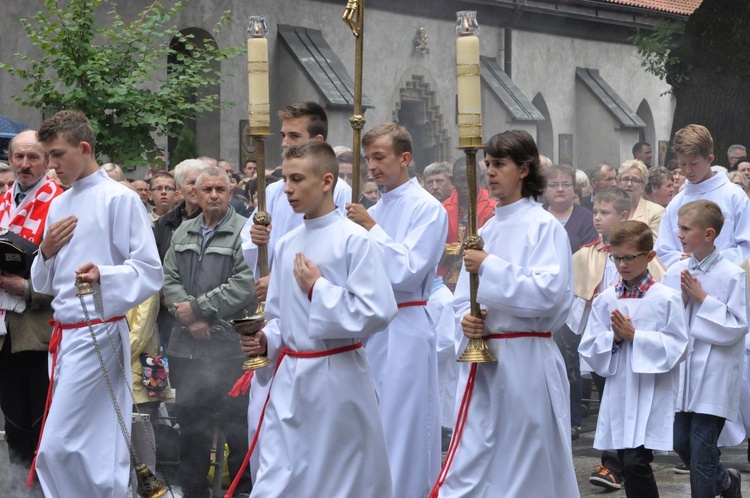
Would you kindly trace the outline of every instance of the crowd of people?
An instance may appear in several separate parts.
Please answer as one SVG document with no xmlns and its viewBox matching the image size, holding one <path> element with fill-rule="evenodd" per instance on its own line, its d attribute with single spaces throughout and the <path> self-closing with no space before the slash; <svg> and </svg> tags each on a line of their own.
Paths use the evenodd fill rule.
<svg viewBox="0 0 750 498">
<path fill-rule="evenodd" d="M 719 446 L 740 444 L 750 427 L 750 391 L 745 360 L 748 306 L 745 267 L 750 256 L 749 161 L 741 144 L 728 149 L 728 168 L 716 167 L 711 133 L 699 124 L 682 128 L 671 141 L 676 158 L 669 168 L 654 166 L 650 144 L 636 143 L 632 159 L 620 165 L 601 163 L 586 172 L 541 156 L 528 132 L 508 131 L 489 138 L 477 169 L 476 200 L 469 199 L 465 159 L 414 166 L 410 133 L 393 122 L 374 127 L 361 139 L 366 166 L 354 179 L 350 149 L 327 145 L 327 113 L 315 102 L 300 102 L 281 109 L 282 164 L 267 172 L 266 207 L 272 223 L 256 224 L 258 163 L 251 158 L 237 171 L 228 161 L 202 156 L 168 167 L 162 157 L 143 179 L 127 180 L 118 164 L 96 164 L 96 138 L 85 115 L 64 110 L 10 141 L 8 167 L 0 165 L 0 226 L 38 246 L 38 253 L 26 275 L 0 274 L 0 396 L 16 493 L 39 490 L 49 497 L 126 495 L 134 462 L 156 470 L 156 436 L 152 422 L 167 408 L 180 432 L 174 491 L 187 498 L 209 497 L 210 456 L 218 429 L 229 449 L 230 496 L 494 497 L 499 496 L 579 496 L 570 442 L 579 437 L 593 382 L 601 398 L 594 447 L 603 451 L 590 484 L 625 491 L 628 497 L 659 496 L 651 464 L 654 452 L 675 450 L 689 473 L 693 497 L 740 497 L 740 473 L 721 466 Z M 494 363 L 457 363 L 470 340 L 484 338 Z M 231 320 L 253 316 L 262 309 L 267 324 L 254 336 L 238 336 Z M 474 200 L 483 249 L 463 247 L 470 233 L 469 203 Z M 266 355 L 272 365 L 243 376 L 242 363 L 251 355 Z M 479 313 L 471 313 L 470 274 L 478 274 Z M 260 247 L 266 247 L 269 272 L 261 273 Z M 353 203 L 351 184 L 359 181 L 361 199 Z M 86 283 L 95 293 L 78 295 Z"/>
</svg>

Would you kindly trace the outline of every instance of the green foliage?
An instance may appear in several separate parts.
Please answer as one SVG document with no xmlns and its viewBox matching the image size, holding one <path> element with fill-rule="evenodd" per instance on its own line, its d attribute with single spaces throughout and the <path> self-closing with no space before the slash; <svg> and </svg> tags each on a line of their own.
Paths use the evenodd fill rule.
<svg viewBox="0 0 750 498">
<path fill-rule="evenodd" d="M 240 54 L 243 47 L 217 48 L 213 42 L 182 34 L 172 23 L 184 6 L 180 0 L 167 9 L 157 0 L 127 23 L 117 11 L 115 4 L 105 0 L 69 0 L 63 9 L 56 0 L 44 0 L 45 10 L 33 16 L 33 20 L 21 19 L 27 36 L 42 55 L 38 60 L 23 54 L 15 54 L 24 64 L 15 66 L 0 61 L 0 67 L 28 83 L 21 95 L 13 97 L 23 105 L 43 109 L 46 114 L 63 109 L 79 109 L 88 116 L 97 134 L 97 155 L 108 155 L 114 161 L 131 165 L 147 163 L 155 155 L 155 137 L 176 136 L 184 127 L 186 121 L 221 106 L 215 90 L 226 75 L 218 70 L 219 64 Z M 231 12 L 223 12 L 211 34 L 215 39 L 231 19 Z"/>
<path fill-rule="evenodd" d="M 183 127 L 178 139 L 177 144 L 172 154 L 171 162 L 172 168 L 184 160 L 198 157 L 198 150 L 195 132 L 193 131 L 191 126 L 186 123 Z"/>
<path fill-rule="evenodd" d="M 637 47 L 638 53 L 643 59 L 641 64 L 644 69 L 663 80 L 667 77 L 670 68 L 679 65 L 680 60 L 671 53 L 677 37 L 684 35 L 686 20 L 674 21 L 659 20 L 654 26 L 653 31 L 649 34 L 644 34 L 640 29 L 628 39 Z M 680 73 L 675 76 L 675 83 L 681 83 L 687 79 L 686 75 Z"/>
</svg>

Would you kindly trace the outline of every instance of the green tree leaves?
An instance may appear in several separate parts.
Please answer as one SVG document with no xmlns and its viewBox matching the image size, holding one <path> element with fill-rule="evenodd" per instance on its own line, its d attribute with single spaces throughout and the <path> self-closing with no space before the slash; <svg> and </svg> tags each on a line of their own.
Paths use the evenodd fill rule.
<svg viewBox="0 0 750 498">
<path fill-rule="evenodd" d="M 245 47 L 218 48 L 213 41 L 231 20 L 231 12 L 223 12 L 211 34 L 213 39 L 198 39 L 195 35 L 182 33 L 172 23 L 184 5 L 180 0 L 167 9 L 157 0 L 128 22 L 117 12 L 115 4 L 105 0 L 69 0 L 63 10 L 55 0 L 44 0 L 45 10 L 34 15 L 32 20 L 21 19 L 26 35 L 42 55 L 37 59 L 23 54 L 14 54 L 21 61 L 17 66 L 0 61 L 0 68 L 27 82 L 22 94 L 13 97 L 23 105 L 43 109 L 47 115 L 62 109 L 79 109 L 88 116 L 97 134 L 97 155 L 108 155 L 111 160 L 130 166 L 148 163 L 156 153 L 155 137 L 178 136 L 186 122 L 205 112 L 219 107 L 219 96 L 214 91 L 227 75 L 219 70 L 221 62 L 238 56 Z"/>
</svg>

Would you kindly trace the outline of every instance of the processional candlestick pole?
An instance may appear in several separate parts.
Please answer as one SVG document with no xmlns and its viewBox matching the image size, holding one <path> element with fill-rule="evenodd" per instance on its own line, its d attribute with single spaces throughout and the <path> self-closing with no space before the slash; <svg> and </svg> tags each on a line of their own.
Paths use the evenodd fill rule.
<svg viewBox="0 0 750 498">
<path fill-rule="evenodd" d="M 352 202 L 357 203 L 360 199 L 361 171 L 361 132 L 365 124 L 365 119 L 362 114 L 362 91 L 363 57 L 364 19 L 364 0 L 348 0 L 342 19 L 351 30 L 356 39 L 355 56 L 354 99 L 354 109 L 350 122 L 353 132 L 353 145 L 352 150 L 353 154 L 352 175 Z"/>
<path fill-rule="evenodd" d="M 248 79 L 249 99 L 248 116 L 249 134 L 253 139 L 256 146 L 257 176 L 257 191 L 258 207 L 253 219 L 255 224 L 266 226 L 271 224 L 271 216 L 266 210 L 265 151 L 265 139 L 270 133 L 269 63 L 268 58 L 268 45 L 266 37 L 268 30 L 265 17 L 259 16 L 251 16 L 249 21 L 247 46 L 248 50 Z M 253 335 L 259 331 L 265 322 L 264 311 L 264 302 L 261 302 L 254 316 L 231 321 L 240 334 Z M 268 247 L 264 244 L 258 246 L 258 255 L 259 277 L 268 276 Z M 254 370 L 271 364 L 266 356 L 254 356 L 247 359 L 243 365 L 243 370 Z"/>
<path fill-rule="evenodd" d="M 468 189 L 468 208 L 469 234 L 464 241 L 464 249 L 483 250 L 483 241 L 477 234 L 477 202 L 476 157 L 478 148 L 482 147 L 481 103 L 481 88 L 478 32 L 479 28 L 476 18 L 476 11 L 463 11 L 457 13 L 456 35 L 457 33 L 457 84 L 459 147 L 465 152 Z M 458 361 L 477 363 L 496 361 L 484 339 L 471 339 Z M 480 309 L 477 299 L 479 280 L 479 273 L 471 272 L 470 277 L 470 303 L 472 316 L 480 317 Z"/>
</svg>

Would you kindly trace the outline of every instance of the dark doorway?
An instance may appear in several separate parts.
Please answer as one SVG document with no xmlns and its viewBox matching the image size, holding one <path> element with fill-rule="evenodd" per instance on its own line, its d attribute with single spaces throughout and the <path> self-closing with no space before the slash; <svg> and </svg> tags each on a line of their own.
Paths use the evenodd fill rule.
<svg viewBox="0 0 750 498">
<path fill-rule="evenodd" d="M 413 144 L 413 160 L 419 174 L 423 171 L 426 166 L 434 162 L 451 160 L 450 147 L 450 140 L 444 125 L 443 113 L 437 102 L 435 92 L 422 75 L 412 75 L 404 87 L 399 89 L 400 100 L 397 104 L 392 116 L 393 121 L 405 127 L 412 134 Z"/>
</svg>

